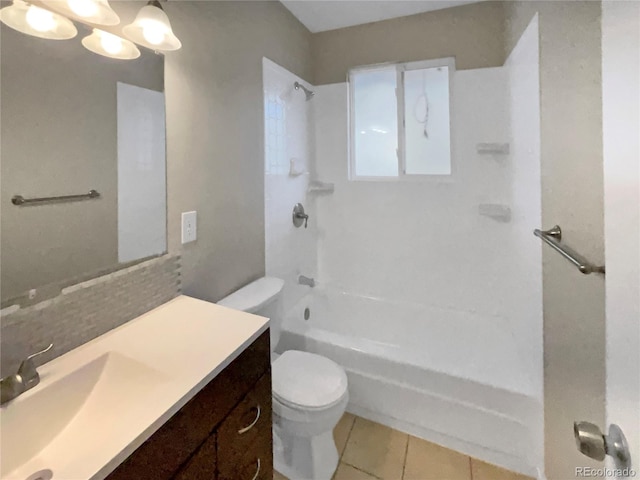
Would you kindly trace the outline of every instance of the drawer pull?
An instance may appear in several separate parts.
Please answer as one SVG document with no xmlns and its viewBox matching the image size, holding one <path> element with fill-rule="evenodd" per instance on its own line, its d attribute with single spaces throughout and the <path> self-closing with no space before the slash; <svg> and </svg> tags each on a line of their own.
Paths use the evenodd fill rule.
<svg viewBox="0 0 640 480">
<path fill-rule="evenodd" d="M 245 427 L 238 430 L 238 434 L 243 434 L 249 431 L 250 430 L 255 426 L 259 419 L 261 414 L 261 409 L 259 404 L 256 408 L 257 410 L 256 418 L 254 419 L 252 423 Z"/>
<path fill-rule="evenodd" d="M 261 464 L 260 458 L 258 458 L 257 461 L 257 468 L 256 472 L 252 478 L 252 480 L 257 480 L 258 477 L 260 472 Z"/>
</svg>

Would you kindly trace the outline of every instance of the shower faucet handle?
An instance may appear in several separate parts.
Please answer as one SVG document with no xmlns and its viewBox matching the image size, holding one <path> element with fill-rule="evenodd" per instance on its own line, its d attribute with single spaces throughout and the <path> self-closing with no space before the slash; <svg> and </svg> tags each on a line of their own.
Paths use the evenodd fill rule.
<svg viewBox="0 0 640 480">
<path fill-rule="evenodd" d="M 293 223 L 296 228 L 299 228 L 302 224 L 304 219 L 304 227 L 307 228 L 308 224 L 308 220 L 309 216 L 305 212 L 304 207 L 300 202 L 294 206 L 292 217 Z"/>
</svg>

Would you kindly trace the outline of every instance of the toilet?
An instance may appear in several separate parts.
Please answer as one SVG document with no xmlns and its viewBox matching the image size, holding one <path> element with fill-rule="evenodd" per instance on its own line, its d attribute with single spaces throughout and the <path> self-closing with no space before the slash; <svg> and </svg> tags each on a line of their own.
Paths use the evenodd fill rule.
<svg viewBox="0 0 640 480">
<path fill-rule="evenodd" d="M 289 479 L 329 480 L 335 472 L 339 457 L 332 431 L 345 411 L 348 401 L 347 377 L 344 369 L 331 360 L 316 354 L 294 350 L 285 351 L 281 356 L 273 352 L 279 341 L 283 317 L 281 296 L 284 280 L 272 277 L 264 277 L 245 286 L 218 302 L 220 305 L 270 318 L 270 329 L 272 373 L 272 389 L 274 448 L 274 468 Z"/>
</svg>

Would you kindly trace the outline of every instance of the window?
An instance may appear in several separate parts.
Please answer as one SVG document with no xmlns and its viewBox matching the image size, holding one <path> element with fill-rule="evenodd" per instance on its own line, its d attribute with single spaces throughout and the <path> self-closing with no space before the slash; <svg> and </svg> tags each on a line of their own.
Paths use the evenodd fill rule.
<svg viewBox="0 0 640 480">
<path fill-rule="evenodd" d="M 395 178 L 414 176 L 446 176 L 452 174 L 450 126 L 450 109 L 451 77 L 454 70 L 454 58 L 440 60 L 359 68 L 350 71 L 349 80 L 351 131 L 350 164 L 350 178 L 356 180 Z"/>
</svg>

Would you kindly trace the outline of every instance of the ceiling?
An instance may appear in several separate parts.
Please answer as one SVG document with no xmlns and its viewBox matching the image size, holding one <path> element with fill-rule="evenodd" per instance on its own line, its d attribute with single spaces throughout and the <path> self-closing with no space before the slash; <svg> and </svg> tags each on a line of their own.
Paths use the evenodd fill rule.
<svg viewBox="0 0 640 480">
<path fill-rule="evenodd" d="M 462 5 L 471 3 L 475 3 L 480 0 L 378 0 L 327 0 L 323 1 L 315 0 L 281 0 L 285 7 L 289 10 L 313 33 L 367 23 Z"/>
</svg>

